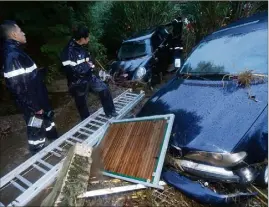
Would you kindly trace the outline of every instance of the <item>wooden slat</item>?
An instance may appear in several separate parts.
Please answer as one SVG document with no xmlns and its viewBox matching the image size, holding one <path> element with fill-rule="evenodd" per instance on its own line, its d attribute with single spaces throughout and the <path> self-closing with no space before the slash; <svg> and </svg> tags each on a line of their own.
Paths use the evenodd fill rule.
<svg viewBox="0 0 269 207">
<path fill-rule="evenodd" d="M 103 162 L 104 170 L 133 177 L 152 180 L 152 175 L 155 169 L 156 163 L 161 147 L 162 142 L 164 135 L 165 126 L 168 122 L 165 120 L 158 120 L 154 121 L 143 121 L 124 123 L 115 123 L 110 126 L 106 134 L 101 143 L 100 147 L 101 157 Z"/>
</svg>

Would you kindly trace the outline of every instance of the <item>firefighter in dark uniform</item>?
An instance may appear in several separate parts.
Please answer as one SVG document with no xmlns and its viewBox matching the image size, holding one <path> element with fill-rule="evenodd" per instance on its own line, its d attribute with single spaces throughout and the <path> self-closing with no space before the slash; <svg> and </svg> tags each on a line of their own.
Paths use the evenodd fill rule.
<svg viewBox="0 0 269 207">
<path fill-rule="evenodd" d="M 89 41 L 89 30 L 85 27 L 81 26 L 73 30 L 73 36 L 72 38 L 64 49 L 61 54 L 61 58 L 63 69 L 66 74 L 68 83 L 69 92 L 73 97 L 75 101 L 78 111 L 82 120 L 86 119 L 90 114 L 88 110 L 87 101 L 87 96 L 90 90 L 98 93 L 102 104 L 105 115 L 110 118 L 115 117 L 119 114 L 116 113 L 112 97 L 108 87 L 105 83 L 94 75 L 92 73 L 93 68 L 95 67 L 90 56 L 87 52 L 83 47 L 83 45 L 87 45 Z"/>
<path fill-rule="evenodd" d="M 183 51 L 182 36 L 183 25 L 182 18 L 180 17 L 178 18 L 173 20 L 172 23 L 173 30 L 172 33 L 172 38 L 171 45 L 173 49 L 172 50 L 174 51 L 173 58 L 175 62 L 174 61 L 174 65 L 177 70 L 182 64 L 182 55 Z"/>
<path fill-rule="evenodd" d="M 0 27 L 1 31 L 1 35 L 4 40 L 1 54 L 3 58 L 3 72 L 7 88 L 11 93 L 15 100 L 16 104 L 20 109 L 23 112 L 27 127 L 28 142 L 30 151 L 34 154 L 43 148 L 44 148 L 46 139 L 47 138 L 51 140 L 57 139 L 58 135 L 53 120 L 53 112 L 49 104 L 47 89 L 43 81 L 42 70 L 39 70 L 33 61 L 21 48 L 22 45 L 26 43 L 26 39 L 25 35 L 18 25 L 13 21 L 5 21 Z"/>
</svg>

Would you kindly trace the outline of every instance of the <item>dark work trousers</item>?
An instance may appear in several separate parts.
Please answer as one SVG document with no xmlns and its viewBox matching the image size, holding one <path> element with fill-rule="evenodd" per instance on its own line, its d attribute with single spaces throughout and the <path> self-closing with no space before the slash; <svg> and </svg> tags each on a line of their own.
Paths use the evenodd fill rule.
<svg viewBox="0 0 269 207">
<path fill-rule="evenodd" d="M 38 93 L 37 93 L 39 101 L 41 105 L 41 107 L 44 111 L 45 116 L 44 117 L 44 125 L 46 133 L 46 138 L 47 138 L 52 141 L 58 138 L 58 134 L 57 131 L 53 118 L 53 116 L 49 117 L 46 116 L 46 114 L 49 114 L 52 110 L 49 101 L 47 88 L 44 82 L 44 77 L 45 75 L 43 71 L 45 70 L 43 69 L 41 70 L 39 70 L 38 75 L 37 84 L 36 85 Z"/>
<path fill-rule="evenodd" d="M 79 112 L 81 119 L 82 120 L 86 119 L 90 114 L 88 110 L 87 102 L 88 94 L 90 91 L 98 93 L 104 111 L 106 115 L 110 115 L 113 112 L 115 112 L 115 108 L 111 94 L 108 87 L 107 86 L 102 80 L 93 75 L 92 77 L 85 88 L 76 90 L 73 94 L 73 96 L 75 100 L 76 106 Z"/>
</svg>

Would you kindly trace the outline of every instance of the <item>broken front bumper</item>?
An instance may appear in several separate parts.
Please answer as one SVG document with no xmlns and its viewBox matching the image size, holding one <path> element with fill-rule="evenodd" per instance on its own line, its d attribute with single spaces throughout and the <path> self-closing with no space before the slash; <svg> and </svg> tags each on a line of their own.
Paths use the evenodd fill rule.
<svg viewBox="0 0 269 207">
<path fill-rule="evenodd" d="M 199 183 L 193 181 L 172 171 L 167 171 L 162 174 L 162 176 L 166 183 L 170 184 L 171 185 L 185 194 L 191 198 L 201 203 L 208 204 L 218 205 L 221 204 L 226 204 L 235 203 L 239 201 L 241 202 L 242 200 L 247 199 L 256 195 L 258 194 L 256 193 L 239 193 L 224 195 L 216 193 L 208 188 L 203 186 Z"/>
</svg>

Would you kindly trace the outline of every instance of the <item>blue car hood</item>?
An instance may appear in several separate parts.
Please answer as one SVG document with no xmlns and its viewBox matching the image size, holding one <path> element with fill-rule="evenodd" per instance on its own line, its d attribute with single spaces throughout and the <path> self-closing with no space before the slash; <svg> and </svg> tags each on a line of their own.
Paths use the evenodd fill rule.
<svg viewBox="0 0 269 207">
<path fill-rule="evenodd" d="M 121 70 L 125 72 L 132 72 L 136 70 L 139 66 L 144 66 L 148 61 L 151 57 L 152 56 L 143 56 L 143 57 L 130 60 L 118 61 L 113 62 L 111 66 L 112 71 L 113 73 L 119 70 Z"/>
<path fill-rule="evenodd" d="M 223 88 L 223 81 L 185 80 L 175 77 L 168 83 L 152 96 L 137 115 L 137 117 L 171 113 L 175 114 L 175 119 L 171 136 L 171 144 L 186 150 L 200 150 L 218 152 L 232 152 L 235 147 L 266 107 L 268 103 L 268 83 L 264 83 L 252 85 L 250 90 L 238 87 L 234 82 L 226 80 Z M 248 98 L 248 91 L 257 98 L 257 102 Z"/>
</svg>

